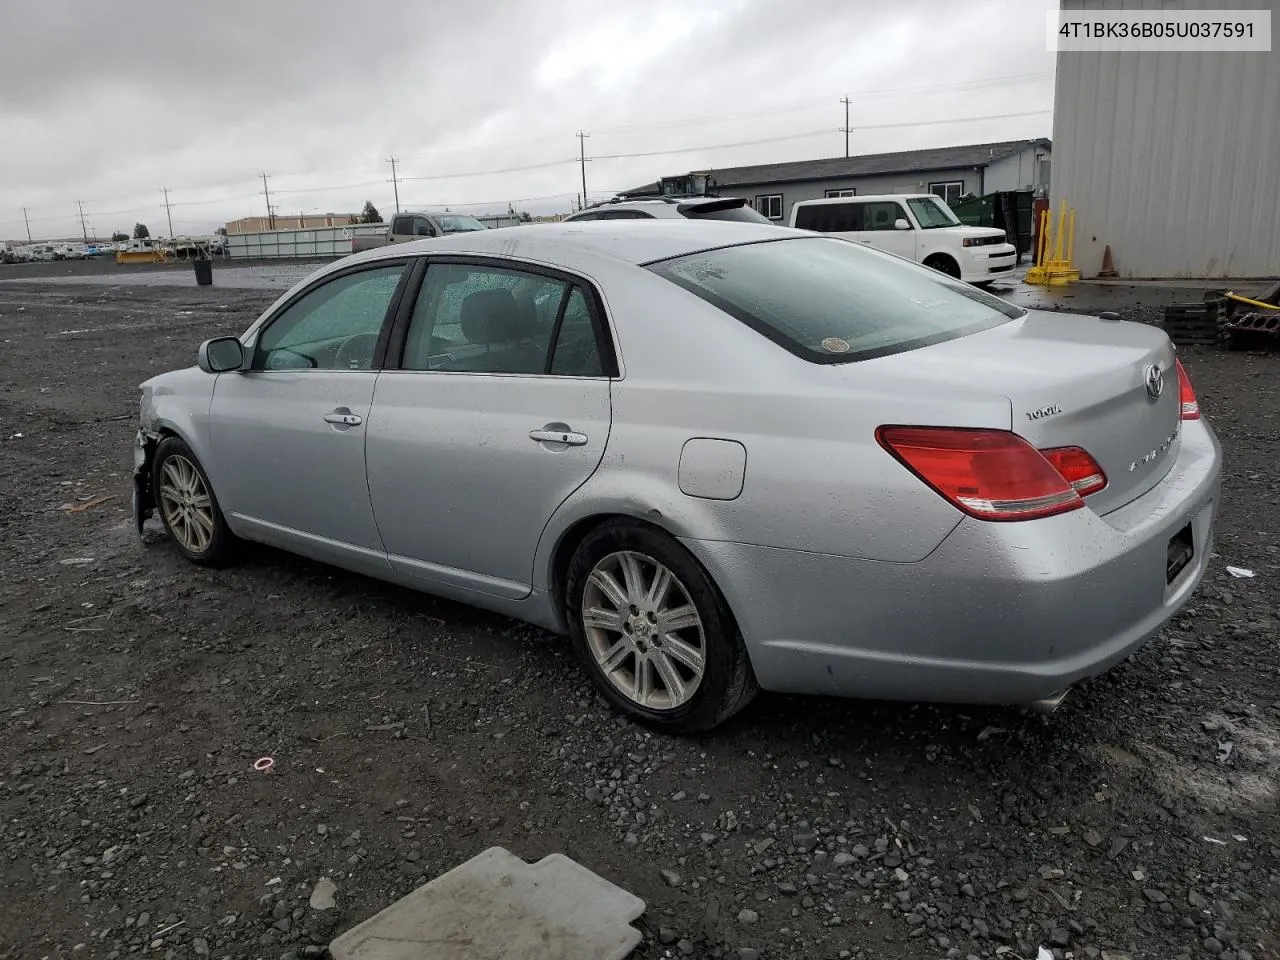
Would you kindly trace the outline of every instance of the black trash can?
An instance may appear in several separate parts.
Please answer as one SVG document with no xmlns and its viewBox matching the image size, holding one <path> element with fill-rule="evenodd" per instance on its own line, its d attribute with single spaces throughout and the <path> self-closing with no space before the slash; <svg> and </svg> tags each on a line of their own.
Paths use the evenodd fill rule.
<svg viewBox="0 0 1280 960">
<path fill-rule="evenodd" d="M 212 260 L 208 259 L 195 259 L 193 263 L 197 285 L 203 286 L 212 285 Z"/>
</svg>

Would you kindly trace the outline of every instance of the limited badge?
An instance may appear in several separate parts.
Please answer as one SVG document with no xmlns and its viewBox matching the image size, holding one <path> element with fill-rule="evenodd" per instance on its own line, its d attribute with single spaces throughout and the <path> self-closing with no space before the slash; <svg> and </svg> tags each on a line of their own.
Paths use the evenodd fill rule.
<svg viewBox="0 0 1280 960">
<path fill-rule="evenodd" d="M 821 340 L 821 346 L 828 352 L 840 354 L 850 351 L 850 343 L 842 338 L 833 337 L 829 337 Z"/>
</svg>

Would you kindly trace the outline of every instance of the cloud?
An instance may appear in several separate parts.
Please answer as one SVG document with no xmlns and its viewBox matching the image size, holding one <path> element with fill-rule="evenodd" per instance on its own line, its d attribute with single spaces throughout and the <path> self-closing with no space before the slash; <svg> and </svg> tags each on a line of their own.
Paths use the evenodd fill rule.
<svg viewBox="0 0 1280 960">
<path fill-rule="evenodd" d="M 400 157 L 402 201 L 420 205 L 518 202 L 533 209 L 564 209 L 579 186 L 576 130 L 588 131 L 589 158 L 768 140 L 744 147 L 593 161 L 587 165 L 588 190 L 599 194 L 688 169 L 837 155 L 843 150 L 841 95 L 852 95 L 854 126 L 1044 110 L 1051 106 L 1053 57 L 1044 50 L 1042 5 L 1021 0 L 987 0 L 958 6 L 945 0 L 907 0 L 880 8 L 844 0 L 711 0 L 706 1 L 482 0 L 472 3 L 221 0 L 218 4 L 0 0 L 0 237 L 23 237 L 21 209 L 28 207 L 37 235 L 78 235 L 77 198 L 97 231 L 165 221 L 160 187 L 170 186 L 176 230 L 194 232 L 264 209 L 260 174 L 265 172 L 281 212 L 355 210 L 368 198 L 386 211 L 393 203 L 388 156 Z M 1037 118 L 860 131 L 852 137 L 859 153 L 1049 133 L 1048 114 Z M 1023 78 L 1014 84 L 963 85 L 990 78 Z"/>
</svg>

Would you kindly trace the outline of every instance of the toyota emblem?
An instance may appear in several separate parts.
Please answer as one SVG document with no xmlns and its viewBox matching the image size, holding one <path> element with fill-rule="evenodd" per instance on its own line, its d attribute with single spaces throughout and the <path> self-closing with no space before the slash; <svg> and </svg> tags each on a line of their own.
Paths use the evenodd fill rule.
<svg viewBox="0 0 1280 960">
<path fill-rule="evenodd" d="M 1152 400 L 1157 400 L 1161 397 L 1164 387 L 1164 380 L 1162 372 L 1158 365 L 1152 364 L 1147 367 L 1145 373 L 1145 384 L 1147 393 Z"/>
</svg>

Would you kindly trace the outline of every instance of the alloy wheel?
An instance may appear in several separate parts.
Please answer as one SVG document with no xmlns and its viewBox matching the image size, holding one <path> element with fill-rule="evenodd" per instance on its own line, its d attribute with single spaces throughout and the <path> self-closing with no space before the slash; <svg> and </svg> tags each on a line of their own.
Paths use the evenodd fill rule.
<svg viewBox="0 0 1280 960">
<path fill-rule="evenodd" d="M 201 475 L 192 462 L 181 454 L 173 454 L 166 458 L 161 467 L 160 501 L 168 529 L 190 553 L 203 553 L 211 544 L 215 525 L 212 500 Z"/>
<path fill-rule="evenodd" d="M 706 667 L 706 642 L 702 619 L 686 588 L 670 569 L 643 553 L 621 551 L 604 556 L 589 573 L 583 593 L 581 617 L 590 650 L 603 674 L 620 693 L 636 705 L 653 710 L 671 710 L 684 704 L 697 692 Z"/>
</svg>

